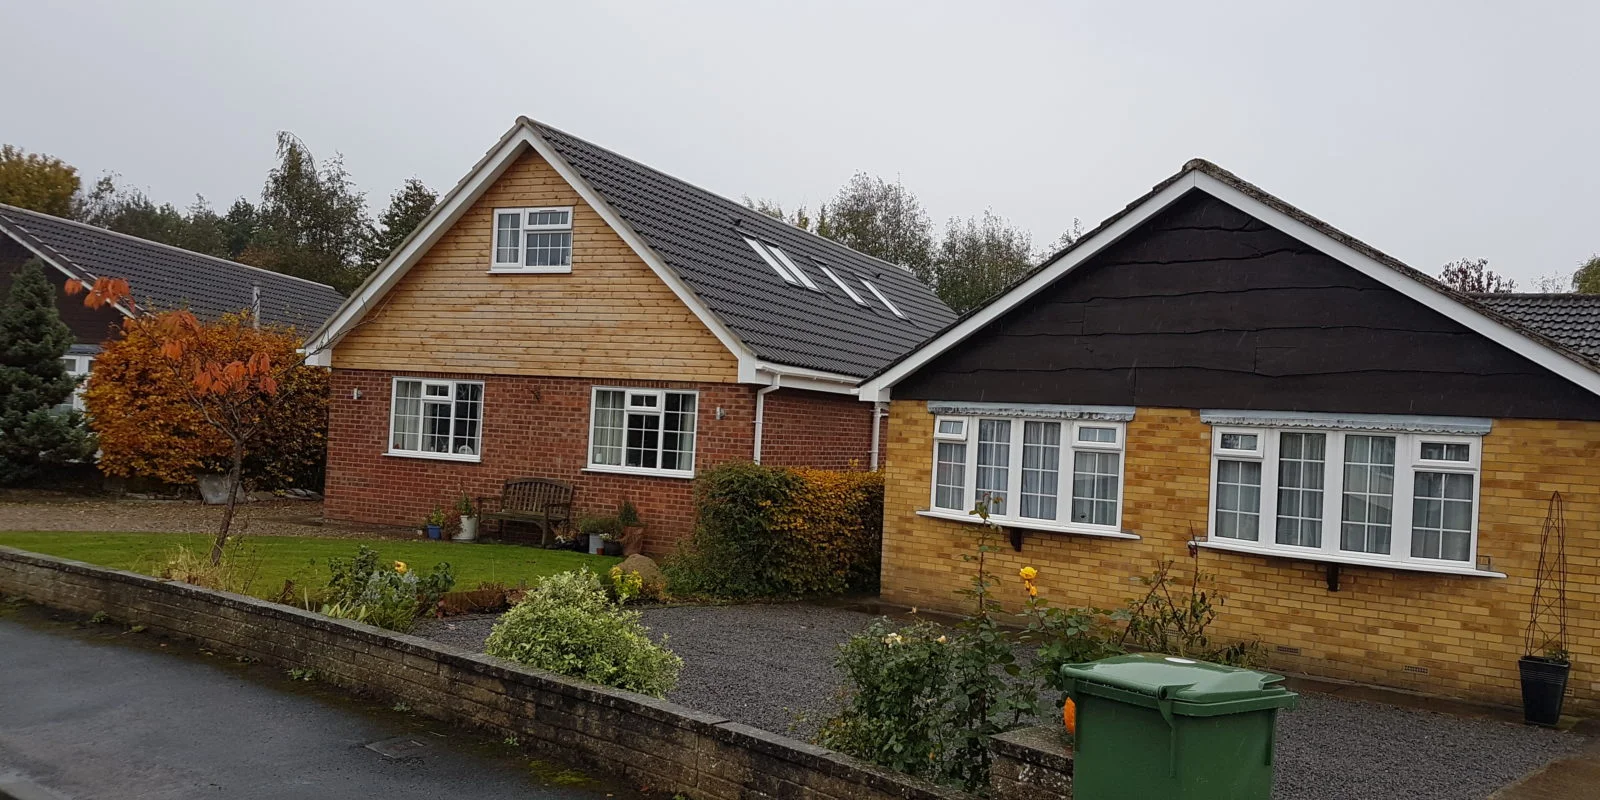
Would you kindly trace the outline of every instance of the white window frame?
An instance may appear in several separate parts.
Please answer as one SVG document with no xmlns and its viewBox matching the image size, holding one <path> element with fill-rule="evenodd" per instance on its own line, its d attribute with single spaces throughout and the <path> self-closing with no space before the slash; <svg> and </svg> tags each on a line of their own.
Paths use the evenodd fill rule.
<svg viewBox="0 0 1600 800">
<path fill-rule="evenodd" d="M 391 380 L 391 402 L 385 456 L 442 460 L 474 463 L 481 462 L 486 421 L 487 398 L 484 382 L 476 380 L 459 380 L 394 376 Z M 426 391 L 428 386 L 448 386 L 452 414 L 450 424 L 452 445 L 454 443 L 456 387 L 460 385 L 475 385 L 479 387 L 479 414 L 477 436 L 474 445 L 475 452 L 471 454 L 451 452 L 446 453 L 418 450 L 397 449 L 395 445 L 395 426 L 399 397 L 398 387 L 401 382 L 416 382 L 422 384 L 423 400 L 427 399 Z"/>
<path fill-rule="evenodd" d="M 821 291 L 817 284 L 796 264 L 790 258 L 785 252 L 775 245 L 766 245 L 771 253 L 794 275 L 809 289 L 815 291 Z"/>
<path fill-rule="evenodd" d="M 593 386 L 591 392 L 591 408 L 588 429 L 586 464 L 584 471 L 590 472 L 690 479 L 694 477 L 702 434 L 700 397 L 698 391 L 686 389 L 657 389 L 617 386 Z M 626 461 L 626 417 L 628 413 L 647 413 L 652 411 L 663 418 L 666 413 L 666 394 L 688 395 L 694 398 L 694 427 L 692 448 L 688 451 L 689 465 L 688 469 L 668 469 L 595 463 L 595 435 L 598 410 L 598 395 L 602 392 L 624 392 L 624 430 L 623 453 Z M 656 399 L 653 408 L 634 408 L 633 398 L 643 398 L 652 396 Z M 664 418 L 656 450 L 659 465 L 665 441 L 665 423 Z"/>
<path fill-rule="evenodd" d="M 62 362 L 71 360 L 73 365 L 65 369 L 69 376 L 79 379 L 69 400 L 65 403 L 60 404 L 54 408 L 64 413 L 70 410 L 81 412 L 85 411 L 83 396 L 87 377 L 90 373 L 95 356 L 91 354 L 78 354 L 68 354 L 61 357 Z"/>
<path fill-rule="evenodd" d="M 492 211 L 490 240 L 490 271 L 494 273 L 543 274 L 558 274 L 571 273 L 575 250 L 574 219 L 574 208 L 569 205 L 547 207 L 496 208 Z M 566 265 L 525 266 L 528 234 L 564 232 L 569 235 L 568 257 Z M 501 215 L 518 214 L 520 223 L 516 257 L 513 261 L 500 261 L 499 235 Z M 528 224 L 529 215 L 542 212 L 566 212 L 566 224 Z"/>
<path fill-rule="evenodd" d="M 906 316 L 891 302 L 887 296 L 883 293 L 873 284 L 862 277 L 861 282 L 887 309 L 897 317 L 906 320 Z"/>
<path fill-rule="evenodd" d="M 764 244 L 757 240 L 749 237 L 743 237 L 747 243 L 785 282 L 795 285 L 800 285 L 797 276 L 789 272 L 784 264 L 780 263 Z"/>
<path fill-rule="evenodd" d="M 1213 427 L 1205 545 L 1214 548 L 1337 563 L 1375 566 L 1431 572 L 1501 576 L 1478 568 L 1482 436 L 1370 429 L 1284 426 L 1238 427 L 1217 425 Z M 1346 436 L 1389 437 L 1395 439 L 1395 461 L 1388 555 L 1342 549 L 1342 535 Z M 1471 475 L 1472 481 L 1472 511 L 1469 552 L 1466 560 L 1428 558 L 1411 556 L 1416 472 L 1441 472 Z M 1281 439 L 1283 433 L 1305 433 L 1325 435 L 1320 545 L 1316 546 L 1281 544 L 1276 541 Z M 1258 537 L 1256 542 L 1216 535 L 1219 465 L 1221 460 L 1253 460 L 1262 463 Z M 1425 460 L 1419 457 L 1423 441 L 1468 445 L 1468 461 Z M 1257 451 L 1222 450 L 1222 436 L 1237 433 L 1258 435 Z"/>
<path fill-rule="evenodd" d="M 856 304 L 860 306 L 866 306 L 867 302 L 853 289 L 849 286 L 829 267 L 821 262 L 817 262 L 822 272 Z"/>
<path fill-rule="evenodd" d="M 967 522 L 979 522 L 978 517 L 969 513 L 975 505 L 979 447 L 977 441 L 979 420 L 1007 421 L 1011 424 L 1006 495 L 1007 514 L 990 513 L 990 521 L 1005 527 L 1127 539 L 1141 538 L 1122 529 L 1127 470 L 1126 423 L 1119 421 L 1083 420 L 985 414 L 969 416 L 935 415 L 928 507 L 918 515 Z M 1021 516 L 1025 430 L 1028 422 L 1056 423 L 1062 426 L 1057 464 L 1057 482 L 1055 487 L 1056 519 L 1042 519 Z M 1076 454 L 1080 451 L 1097 453 L 1114 452 L 1118 454 L 1117 511 L 1115 525 L 1100 525 L 1071 521 Z M 966 444 L 961 510 L 938 506 L 937 466 L 939 443 L 961 442 Z M 1116 431 L 1116 442 L 1081 442 L 1078 433 L 1084 428 L 1110 428 Z M 941 433 L 941 423 L 962 420 L 962 433 Z"/>
</svg>

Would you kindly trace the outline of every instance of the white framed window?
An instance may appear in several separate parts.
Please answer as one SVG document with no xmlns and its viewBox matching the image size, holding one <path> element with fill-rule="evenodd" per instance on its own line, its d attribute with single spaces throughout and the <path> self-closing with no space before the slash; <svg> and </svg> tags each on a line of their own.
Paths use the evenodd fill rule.
<svg viewBox="0 0 1600 800">
<path fill-rule="evenodd" d="M 1106 535 L 1121 535 L 1125 424 L 1120 422 L 940 415 L 934 421 L 934 465 L 930 515 L 962 518 L 981 500 L 987 501 L 990 518 L 1001 525 Z"/>
<path fill-rule="evenodd" d="M 831 268 L 824 264 L 819 263 L 819 267 L 824 274 L 857 305 L 862 306 L 867 306 L 866 301 L 853 289 L 840 278 Z"/>
<path fill-rule="evenodd" d="M 797 276 L 789 271 L 784 264 L 779 262 L 772 252 L 762 243 L 752 238 L 744 237 L 747 243 L 785 282 L 798 285 L 799 281 Z"/>
<path fill-rule="evenodd" d="M 1476 568 L 1476 527 L 1481 439 L 1476 436 L 1369 430 L 1300 429 L 1289 427 L 1237 428 L 1214 427 L 1209 539 L 1239 549 L 1348 562 L 1460 571 Z"/>
<path fill-rule="evenodd" d="M 802 283 L 809 289 L 816 291 L 821 290 L 814 282 L 785 252 L 775 245 L 769 245 L 770 252 Z"/>
<path fill-rule="evenodd" d="M 537 207 L 533 208 L 501 208 L 494 211 L 494 237 L 491 270 L 497 272 L 570 273 L 572 263 L 572 207 Z"/>
<path fill-rule="evenodd" d="M 61 358 L 65 373 L 79 380 L 69 400 L 54 407 L 54 411 L 64 414 L 74 410 L 82 412 L 86 409 L 82 397 L 87 377 L 92 367 L 94 356 L 83 354 L 69 354 Z"/>
<path fill-rule="evenodd" d="M 887 309 L 897 317 L 905 320 L 906 317 L 875 285 L 863 278 L 861 282 Z"/>
<path fill-rule="evenodd" d="M 697 392 L 691 391 L 595 387 L 592 394 L 589 470 L 687 477 L 693 477 L 697 422 Z"/>
<path fill-rule="evenodd" d="M 477 381 L 408 378 L 395 377 L 392 383 L 392 398 L 389 455 L 397 455 L 470 461 L 480 461 L 484 383 Z"/>
</svg>

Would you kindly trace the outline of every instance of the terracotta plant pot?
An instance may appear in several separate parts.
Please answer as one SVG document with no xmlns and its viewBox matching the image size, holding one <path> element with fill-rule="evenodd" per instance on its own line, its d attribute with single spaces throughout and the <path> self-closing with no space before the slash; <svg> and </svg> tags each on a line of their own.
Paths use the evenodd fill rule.
<svg viewBox="0 0 1600 800">
<path fill-rule="evenodd" d="M 621 538 L 621 555 L 626 556 L 640 555 L 644 547 L 645 526 L 625 526 Z"/>
</svg>

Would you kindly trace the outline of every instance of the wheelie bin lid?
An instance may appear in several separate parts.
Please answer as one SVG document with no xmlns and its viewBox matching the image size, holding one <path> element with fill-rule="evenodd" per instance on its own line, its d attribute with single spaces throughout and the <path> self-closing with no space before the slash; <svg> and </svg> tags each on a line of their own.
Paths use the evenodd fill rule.
<svg viewBox="0 0 1600 800">
<path fill-rule="evenodd" d="M 1081 693 L 1105 697 L 1140 706 L 1169 709 L 1171 713 L 1189 716 L 1214 716 L 1273 708 L 1294 708 L 1299 697 L 1282 686 L 1283 676 L 1275 674 L 1153 653 L 1138 653 L 1116 656 L 1089 663 L 1062 666 L 1061 673 L 1067 686 L 1067 694 L 1075 698 Z"/>
</svg>

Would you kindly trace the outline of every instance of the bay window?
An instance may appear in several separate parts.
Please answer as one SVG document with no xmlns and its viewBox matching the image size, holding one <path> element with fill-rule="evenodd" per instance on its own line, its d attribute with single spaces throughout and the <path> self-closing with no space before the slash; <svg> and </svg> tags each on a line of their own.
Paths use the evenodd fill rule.
<svg viewBox="0 0 1600 800">
<path fill-rule="evenodd" d="M 1217 546 L 1346 562 L 1387 564 L 1448 571 L 1471 571 L 1476 565 L 1476 514 L 1482 426 L 1466 420 L 1456 426 L 1418 425 L 1413 431 L 1400 424 L 1372 430 L 1323 426 L 1299 428 L 1288 418 L 1280 425 L 1236 429 L 1214 423 L 1212 435 L 1212 476 L 1209 541 Z"/>
<path fill-rule="evenodd" d="M 965 519 L 978 502 L 985 501 L 992 520 L 1007 526 L 1120 536 L 1124 435 L 1124 422 L 1072 418 L 1068 412 L 1036 412 L 1039 417 L 941 414 L 935 417 L 932 496 L 928 515 Z M 977 403 L 959 410 L 982 411 Z"/>
<path fill-rule="evenodd" d="M 483 389 L 483 382 L 433 379 L 395 378 L 393 382 L 389 454 L 476 461 L 480 456 Z"/>
<path fill-rule="evenodd" d="M 597 388 L 593 391 L 590 442 L 589 468 L 595 470 L 693 477 L 696 428 L 697 398 L 696 392 L 649 389 Z"/>
</svg>

